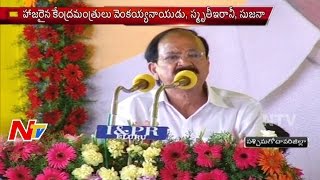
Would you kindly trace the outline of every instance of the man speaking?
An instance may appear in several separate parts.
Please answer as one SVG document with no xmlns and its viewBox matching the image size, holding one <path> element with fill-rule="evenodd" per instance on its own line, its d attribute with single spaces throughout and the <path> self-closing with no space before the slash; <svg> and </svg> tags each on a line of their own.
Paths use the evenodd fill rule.
<svg viewBox="0 0 320 180">
<path fill-rule="evenodd" d="M 243 138 L 246 136 L 257 136 L 264 127 L 262 122 L 263 116 L 260 104 L 252 98 L 242 94 L 209 86 L 206 81 L 209 71 L 210 64 L 215 62 L 208 60 L 209 49 L 208 44 L 205 39 L 192 30 L 180 28 L 174 28 L 165 31 L 159 34 L 152 39 L 147 48 L 145 53 L 145 57 L 148 63 L 148 68 L 156 80 L 158 85 L 168 85 L 172 83 L 176 74 L 184 70 L 189 70 L 195 73 L 198 80 L 194 87 L 190 89 L 170 88 L 165 89 L 159 96 L 158 113 L 157 125 L 161 126 L 165 126 L 169 127 L 170 134 L 176 137 L 181 137 L 190 133 L 194 137 L 198 137 L 202 132 L 205 139 L 213 133 L 224 132 L 229 132 L 238 138 Z M 146 93 L 141 93 L 133 95 L 123 101 L 119 104 L 117 124 L 127 124 L 127 119 L 138 125 L 148 125 L 152 118 L 152 110 L 156 90 Z"/>
</svg>

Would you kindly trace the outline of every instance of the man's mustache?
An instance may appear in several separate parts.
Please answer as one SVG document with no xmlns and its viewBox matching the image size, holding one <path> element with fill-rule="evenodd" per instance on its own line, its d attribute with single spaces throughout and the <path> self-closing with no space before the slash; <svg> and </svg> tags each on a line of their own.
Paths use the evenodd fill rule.
<svg viewBox="0 0 320 180">
<path fill-rule="evenodd" d="M 193 66 L 190 66 L 186 67 L 180 67 L 176 69 L 175 68 L 174 74 L 176 74 L 181 71 L 186 70 L 188 70 L 193 72 L 197 74 L 199 74 L 199 70 Z"/>
</svg>

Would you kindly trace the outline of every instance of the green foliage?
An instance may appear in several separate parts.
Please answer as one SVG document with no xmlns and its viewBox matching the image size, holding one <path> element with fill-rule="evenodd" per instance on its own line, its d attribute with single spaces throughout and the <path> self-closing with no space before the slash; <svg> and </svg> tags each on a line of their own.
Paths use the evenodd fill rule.
<svg viewBox="0 0 320 180">
<path fill-rule="evenodd" d="M 231 133 L 215 133 L 213 134 L 209 137 L 208 142 L 210 144 L 226 144 L 226 143 L 230 144 L 234 142 L 235 141 Z"/>
</svg>

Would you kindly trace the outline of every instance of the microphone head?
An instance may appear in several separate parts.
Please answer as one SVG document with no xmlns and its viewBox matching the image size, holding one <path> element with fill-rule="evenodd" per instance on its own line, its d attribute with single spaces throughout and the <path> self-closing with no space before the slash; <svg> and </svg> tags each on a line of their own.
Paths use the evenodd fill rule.
<svg viewBox="0 0 320 180">
<path fill-rule="evenodd" d="M 188 83 L 182 84 L 179 85 L 178 88 L 186 90 L 189 89 L 193 88 L 196 84 L 198 79 L 195 73 L 189 70 L 183 70 L 176 74 L 176 76 L 174 78 L 174 82 L 188 81 Z"/>
<path fill-rule="evenodd" d="M 138 89 L 143 92 L 147 92 L 151 90 L 155 86 L 156 82 L 154 78 L 152 78 L 154 77 L 148 74 L 139 74 L 141 75 L 137 75 L 133 80 L 133 84 L 132 82 L 133 86 L 135 86 L 141 84 L 145 84 L 144 86 L 140 86 L 143 88 Z"/>
</svg>

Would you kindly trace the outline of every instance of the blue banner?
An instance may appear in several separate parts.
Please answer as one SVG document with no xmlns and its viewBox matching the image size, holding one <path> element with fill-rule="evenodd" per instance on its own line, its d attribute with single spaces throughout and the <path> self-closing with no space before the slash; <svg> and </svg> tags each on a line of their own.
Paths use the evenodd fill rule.
<svg viewBox="0 0 320 180">
<path fill-rule="evenodd" d="M 137 127 L 133 126 L 122 126 L 116 125 L 112 126 L 102 125 L 98 125 L 97 128 L 96 134 L 96 138 L 109 139 L 124 139 L 145 140 L 163 140 L 167 139 L 168 133 L 168 127 L 162 127 L 156 126 L 158 127 L 148 126 L 141 126 Z"/>
</svg>

